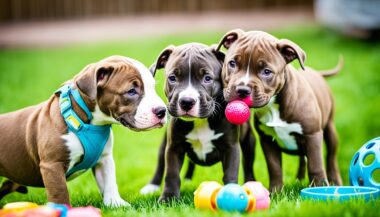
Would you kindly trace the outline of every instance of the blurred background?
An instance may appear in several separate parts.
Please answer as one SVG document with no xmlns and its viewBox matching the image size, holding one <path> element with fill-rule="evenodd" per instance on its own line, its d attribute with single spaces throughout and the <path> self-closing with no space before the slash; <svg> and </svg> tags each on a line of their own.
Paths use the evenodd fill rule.
<svg viewBox="0 0 380 217">
<path fill-rule="evenodd" d="M 340 74 L 327 80 L 334 94 L 336 105 L 335 122 L 340 140 L 340 147 L 338 158 L 344 184 L 348 185 L 348 173 L 350 161 L 356 151 L 367 141 L 380 135 L 380 45 L 379 40 L 380 18 L 380 0 L 191 0 L 187 1 L 183 0 L 0 0 L 0 114 L 8 112 L 41 102 L 49 98 L 63 82 L 70 79 L 88 64 L 111 55 L 123 55 L 138 59 L 147 66 L 154 62 L 161 51 L 170 44 L 178 45 L 191 42 L 201 42 L 209 45 L 217 43 L 228 30 L 236 28 L 267 31 L 279 38 L 287 38 L 298 44 L 307 54 L 306 65 L 322 70 L 332 68 L 337 64 L 339 55 L 343 55 L 345 62 L 344 67 Z M 114 126 L 115 142 L 114 152 L 119 188 L 122 196 L 134 205 L 129 214 L 136 216 L 144 216 L 144 212 L 153 212 L 151 216 L 179 216 L 180 209 L 190 216 L 207 216 L 207 213 L 196 212 L 191 205 L 193 192 L 200 182 L 207 180 L 222 181 L 221 164 L 210 167 L 196 167 L 193 182 L 183 182 L 184 208 L 164 208 L 165 212 L 160 211 L 162 206 L 154 205 L 158 195 L 146 198 L 139 195 L 139 189 L 149 182 L 155 168 L 159 145 L 165 129 L 136 133 L 119 126 Z M 295 181 L 298 157 L 283 155 L 284 178 L 287 191 L 274 198 L 274 207 L 280 204 L 281 209 L 272 209 L 268 216 L 282 215 L 291 213 L 297 216 L 338 215 L 351 209 L 356 209 L 356 214 L 362 213 L 366 214 L 372 205 L 363 209 L 360 204 L 356 207 L 339 205 L 326 209 L 325 205 L 312 203 L 308 206 L 299 201 L 299 187 Z M 90 171 L 69 183 L 69 187 L 73 205 L 91 205 L 101 206 L 101 199 Z M 0 201 L 0 206 L 8 202 L 20 200 L 35 201 L 43 204 L 46 200 L 43 189 L 32 189 L 29 195 L 13 194 Z M 269 181 L 264 158 L 258 144 L 255 165 L 256 178 L 267 186 Z M 163 73 L 159 71 L 156 77 L 158 94 L 164 99 L 163 88 L 164 82 Z M 121 216 L 120 213 L 109 211 L 110 216 Z M 376 206 L 372 206 L 373 211 L 378 213 Z M 166 213 L 167 209 L 172 210 L 172 215 Z M 239 182 L 243 182 L 241 172 Z M 297 201 L 297 210 L 293 208 Z M 306 181 L 301 187 L 307 185 Z"/>
<path fill-rule="evenodd" d="M 182 33 L 191 33 L 205 31 L 226 31 L 232 28 L 257 29 L 267 29 L 292 24 L 313 22 L 312 0 L 236 0 L 232 1 L 226 0 L 130 0 L 0 0 L 0 47 L 55 46 L 65 44 L 111 40 L 121 40 L 133 38 L 152 37 L 159 35 Z"/>
<path fill-rule="evenodd" d="M 379 39 L 380 20 L 379 16 L 380 4 L 379 0 L 276 0 L 177 0 L 0 0 L 0 48 L 12 47 L 49 46 L 105 40 L 124 39 L 133 37 L 152 36 L 179 32 L 210 31 L 226 31 L 232 28 L 255 29 L 261 29 L 265 30 L 293 25 L 317 22 L 348 35 L 364 39 Z"/>
</svg>

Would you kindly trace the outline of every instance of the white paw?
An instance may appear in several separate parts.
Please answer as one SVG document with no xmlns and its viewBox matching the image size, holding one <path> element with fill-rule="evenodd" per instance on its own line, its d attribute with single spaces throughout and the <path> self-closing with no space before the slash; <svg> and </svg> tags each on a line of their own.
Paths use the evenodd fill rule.
<svg viewBox="0 0 380 217">
<path fill-rule="evenodd" d="M 143 195 L 152 194 L 159 191 L 160 190 L 160 186 L 153 184 L 149 184 L 145 185 L 140 191 L 140 195 L 141 194 Z"/>
<path fill-rule="evenodd" d="M 122 207 L 130 207 L 131 205 L 127 202 L 124 200 L 119 196 L 120 197 L 108 198 L 104 198 L 104 204 L 109 207 L 115 207 L 113 208 Z"/>
</svg>

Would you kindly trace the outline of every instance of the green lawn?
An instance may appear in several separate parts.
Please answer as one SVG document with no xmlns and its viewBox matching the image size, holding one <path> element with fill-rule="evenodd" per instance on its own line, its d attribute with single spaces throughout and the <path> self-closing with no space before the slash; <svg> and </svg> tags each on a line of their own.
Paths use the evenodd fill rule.
<svg viewBox="0 0 380 217">
<path fill-rule="evenodd" d="M 316 26 L 305 27 L 296 27 L 272 32 L 275 36 L 291 39 L 300 45 L 308 55 L 306 65 L 319 69 L 331 68 L 337 64 L 339 53 L 345 57 L 345 65 L 341 74 L 328 80 L 333 90 L 337 105 L 336 124 L 340 138 L 339 163 L 344 183 L 348 185 L 348 169 L 351 158 L 358 148 L 370 139 L 380 135 L 380 44 L 359 41 L 343 37 Z M 114 54 L 123 55 L 138 59 L 148 66 L 152 63 L 163 48 L 170 44 L 180 44 L 195 41 L 209 44 L 217 43 L 224 33 L 218 33 L 166 36 L 144 39 L 133 39 L 123 42 L 115 42 L 80 45 L 62 48 L 43 49 L 7 50 L 0 51 L 0 114 L 11 111 L 46 100 L 59 86 L 64 81 L 69 79 L 78 72 L 87 64 Z M 118 186 L 122 196 L 133 205 L 130 209 L 112 209 L 104 208 L 93 177 L 89 172 L 70 182 L 69 187 L 72 204 L 76 206 L 92 205 L 101 208 L 104 216 L 191 216 L 242 215 L 209 212 L 196 210 L 193 205 L 193 192 L 203 180 L 222 180 L 221 164 L 208 168 L 197 167 L 193 181 L 183 183 L 181 191 L 183 197 L 180 202 L 167 205 L 157 204 L 158 194 L 148 197 L 139 195 L 139 189 L 150 180 L 155 167 L 158 148 L 164 129 L 157 129 L 152 131 L 136 133 L 119 126 L 114 126 L 115 138 L 114 156 L 116 161 Z M 286 156 L 284 160 L 284 177 L 286 185 L 282 193 L 272 196 L 273 203 L 268 211 L 257 212 L 251 215 L 267 216 L 378 216 L 379 201 L 372 202 L 354 201 L 343 203 L 332 202 L 328 203 L 300 200 L 299 191 L 306 183 L 297 183 L 294 178 L 298 164 L 297 158 Z M 42 204 L 47 202 L 44 189 L 29 188 L 30 193 L 25 196 L 17 193 L 8 196 L 0 202 L 0 206 L 12 201 L 32 201 Z M 257 146 L 257 156 L 255 164 L 256 177 L 268 187 L 268 177 L 265 163 L 260 146 Z M 163 98 L 162 87 L 163 83 L 162 72 L 158 72 L 157 81 L 157 90 Z M 243 182 L 242 175 L 239 182 Z"/>
</svg>

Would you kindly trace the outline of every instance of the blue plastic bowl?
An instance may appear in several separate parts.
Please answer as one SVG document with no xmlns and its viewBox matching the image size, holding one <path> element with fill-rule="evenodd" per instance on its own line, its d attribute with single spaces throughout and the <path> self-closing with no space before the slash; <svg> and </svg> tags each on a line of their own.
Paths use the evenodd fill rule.
<svg viewBox="0 0 380 217">
<path fill-rule="evenodd" d="M 316 187 L 306 188 L 301 190 L 301 197 L 305 199 L 323 200 L 327 201 L 332 200 L 344 201 L 354 199 L 363 199 L 367 201 L 371 199 L 378 198 L 380 194 L 380 190 L 376 188 L 371 187 L 351 186 L 330 186 L 326 187 Z"/>
</svg>

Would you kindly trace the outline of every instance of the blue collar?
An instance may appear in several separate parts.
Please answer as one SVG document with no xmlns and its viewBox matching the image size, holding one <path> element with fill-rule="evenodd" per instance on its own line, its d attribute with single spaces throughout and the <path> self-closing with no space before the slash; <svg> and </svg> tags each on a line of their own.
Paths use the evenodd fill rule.
<svg viewBox="0 0 380 217">
<path fill-rule="evenodd" d="M 73 99 L 86 114 L 90 122 L 93 118 L 91 113 L 81 96 L 78 89 L 72 89 L 71 85 L 65 85 L 55 92 L 60 94 L 59 103 L 61 113 L 68 127 L 68 130 L 74 133 L 78 138 L 83 146 L 84 154 L 81 161 L 76 163 L 66 174 L 66 177 L 68 177 L 75 173 L 79 171 L 84 171 L 89 169 L 95 166 L 100 157 L 109 138 L 111 131 L 111 125 L 97 126 L 85 123 L 73 110 L 71 96 Z"/>
</svg>

